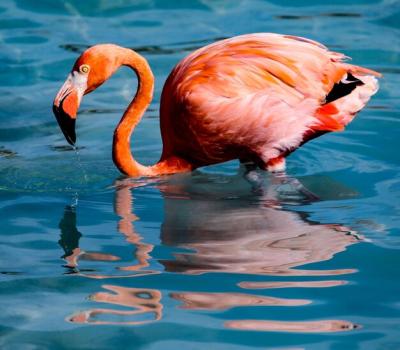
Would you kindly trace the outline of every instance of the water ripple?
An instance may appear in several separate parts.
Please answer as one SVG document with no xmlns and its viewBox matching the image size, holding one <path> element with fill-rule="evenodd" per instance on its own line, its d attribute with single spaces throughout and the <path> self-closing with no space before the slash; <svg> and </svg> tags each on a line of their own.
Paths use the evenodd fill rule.
<svg viewBox="0 0 400 350">
<path fill-rule="evenodd" d="M 400 348 L 398 311 L 399 219 L 398 94 L 400 53 L 399 2 L 394 0 L 306 1 L 269 0 L 239 1 L 89 0 L 49 1 L 11 0 L 1 2 L 0 99 L 0 239 L 1 281 L 0 349 L 58 348 L 125 348 L 168 349 L 177 347 L 198 349 L 311 348 L 375 349 Z M 80 154 L 79 162 L 61 135 L 50 110 L 53 98 L 79 54 L 92 44 L 110 42 L 134 49 L 147 58 L 156 78 L 154 101 L 134 134 L 132 148 L 139 161 L 148 164 L 157 161 L 162 148 L 158 122 L 161 89 L 172 67 L 189 52 L 214 41 L 239 34 L 265 31 L 300 35 L 314 39 L 353 58 L 353 63 L 383 72 L 379 92 L 343 133 L 328 134 L 309 143 L 289 157 L 286 181 L 271 178 L 259 171 L 251 183 L 235 161 L 207 168 L 189 174 L 153 179 L 128 180 L 121 177 L 111 161 L 112 131 L 135 93 L 136 81 L 131 71 L 122 69 L 97 91 L 84 99 L 77 124 Z"/>
</svg>

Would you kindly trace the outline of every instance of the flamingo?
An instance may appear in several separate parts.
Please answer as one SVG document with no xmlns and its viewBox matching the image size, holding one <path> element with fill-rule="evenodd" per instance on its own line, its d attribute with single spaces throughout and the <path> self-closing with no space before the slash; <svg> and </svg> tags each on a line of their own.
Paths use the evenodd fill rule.
<svg viewBox="0 0 400 350">
<path fill-rule="evenodd" d="M 191 171 L 199 167 L 237 159 L 244 163 L 251 163 L 263 169 L 273 172 L 284 171 L 286 157 L 304 143 L 327 132 L 341 131 L 365 105 L 378 88 L 377 78 L 380 74 L 372 70 L 347 63 L 345 55 L 332 51 L 316 41 L 296 36 L 267 33 L 258 33 L 238 36 L 213 43 L 191 53 L 176 65 L 167 79 L 162 92 L 160 108 L 160 122 L 163 147 L 161 158 L 155 165 L 145 166 L 136 161 L 131 153 L 130 142 L 131 135 L 152 100 L 154 83 L 154 77 L 146 59 L 134 51 L 112 44 L 101 44 L 90 47 L 77 59 L 66 81 L 56 96 L 52 108 L 66 140 L 73 146 L 76 142 L 75 123 L 79 106 L 83 96 L 99 87 L 122 65 L 132 68 L 138 77 L 138 88 L 135 96 L 127 108 L 114 132 L 112 152 L 114 163 L 123 174 L 131 177 L 154 176 Z"/>
</svg>

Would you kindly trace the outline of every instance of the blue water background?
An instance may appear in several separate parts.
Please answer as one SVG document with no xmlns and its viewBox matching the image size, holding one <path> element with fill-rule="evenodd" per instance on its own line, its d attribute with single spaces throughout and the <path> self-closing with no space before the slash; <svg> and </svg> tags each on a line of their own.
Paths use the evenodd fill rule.
<svg viewBox="0 0 400 350">
<path fill-rule="evenodd" d="M 325 1 L 168 0 L 105 1 L 2 0 L 0 4 L 0 349 L 400 349 L 399 227 L 400 221 L 400 122 L 398 102 L 400 95 L 400 2 L 395 0 Z M 201 169 L 191 174 L 131 182 L 121 177 L 111 161 L 112 131 L 136 90 L 136 80 L 130 69 L 122 69 L 94 93 L 83 98 L 77 124 L 79 157 L 66 143 L 51 112 L 52 101 L 79 53 L 92 44 L 110 42 L 135 49 L 148 59 L 156 78 L 155 98 L 132 139 L 136 159 L 149 165 L 157 161 L 162 150 L 158 122 L 160 91 L 169 72 L 178 61 L 194 49 L 222 38 L 253 32 L 276 32 L 310 37 L 352 57 L 355 64 L 367 66 L 384 74 L 379 92 L 344 132 L 326 135 L 304 146 L 289 157 L 286 183 L 259 172 L 256 186 L 244 178 L 237 161 Z M 302 186 L 320 198 L 311 201 Z"/>
</svg>

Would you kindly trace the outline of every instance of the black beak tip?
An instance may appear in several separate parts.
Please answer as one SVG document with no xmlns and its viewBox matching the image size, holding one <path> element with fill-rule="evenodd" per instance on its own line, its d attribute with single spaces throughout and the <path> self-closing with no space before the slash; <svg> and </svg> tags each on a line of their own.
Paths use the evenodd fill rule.
<svg viewBox="0 0 400 350">
<path fill-rule="evenodd" d="M 65 113 L 61 106 L 59 107 L 55 105 L 53 105 L 53 112 L 56 118 L 61 130 L 63 133 L 68 143 L 73 146 L 75 145 L 76 140 L 75 125 L 76 121 L 75 119 L 70 117 L 67 113 Z"/>
</svg>

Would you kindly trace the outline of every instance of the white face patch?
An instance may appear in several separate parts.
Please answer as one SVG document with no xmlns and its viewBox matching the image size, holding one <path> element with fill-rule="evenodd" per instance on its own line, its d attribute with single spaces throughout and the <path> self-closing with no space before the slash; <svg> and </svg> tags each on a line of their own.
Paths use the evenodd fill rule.
<svg viewBox="0 0 400 350">
<path fill-rule="evenodd" d="M 83 95 L 87 88 L 87 80 L 88 76 L 87 74 L 83 74 L 79 72 L 75 71 L 74 71 L 68 75 L 67 82 L 70 78 L 71 85 L 77 90 L 78 94 L 78 102 L 80 103 Z"/>
<path fill-rule="evenodd" d="M 83 96 L 87 88 L 87 74 L 83 74 L 76 71 L 72 71 L 68 76 L 66 80 L 61 88 L 58 93 L 54 101 L 55 106 L 59 106 L 61 101 L 69 94 L 75 89 L 77 93 L 78 103 L 80 103 Z"/>
</svg>

